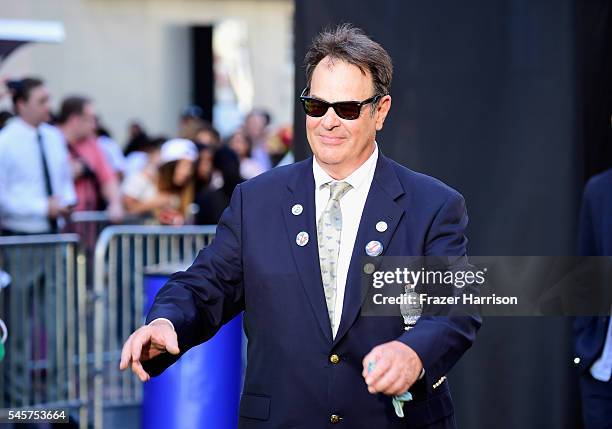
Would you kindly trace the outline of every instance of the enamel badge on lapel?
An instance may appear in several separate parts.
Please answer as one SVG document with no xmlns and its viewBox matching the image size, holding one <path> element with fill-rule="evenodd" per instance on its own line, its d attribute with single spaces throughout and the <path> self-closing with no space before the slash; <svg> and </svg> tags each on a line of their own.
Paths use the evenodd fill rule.
<svg viewBox="0 0 612 429">
<path fill-rule="evenodd" d="M 381 233 L 386 231 L 388 227 L 387 223 L 383 221 L 379 221 L 376 225 L 376 230 Z"/>
<path fill-rule="evenodd" d="M 365 248 L 366 252 L 367 255 L 373 257 L 378 256 L 382 253 L 383 249 L 383 244 L 378 241 L 371 241 L 369 242 L 368 242 Z"/>
<path fill-rule="evenodd" d="M 306 232 L 304 231 L 299 232 L 296 237 L 296 242 L 298 246 L 302 247 L 306 245 L 308 243 L 309 239 L 309 234 Z"/>
<path fill-rule="evenodd" d="M 291 210 L 293 215 L 297 216 L 301 214 L 303 211 L 303 206 L 300 204 L 294 204 Z"/>
</svg>

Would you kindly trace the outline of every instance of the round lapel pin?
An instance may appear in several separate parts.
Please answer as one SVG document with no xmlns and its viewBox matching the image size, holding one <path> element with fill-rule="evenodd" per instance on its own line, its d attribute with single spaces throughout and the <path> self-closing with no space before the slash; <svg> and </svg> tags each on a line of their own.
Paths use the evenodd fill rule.
<svg viewBox="0 0 612 429">
<path fill-rule="evenodd" d="M 378 241 L 371 241 L 365 246 L 366 253 L 368 256 L 372 256 L 373 257 L 378 256 L 382 253 L 383 249 L 383 244 Z"/>
<path fill-rule="evenodd" d="M 379 232 L 384 232 L 386 231 L 388 227 L 387 223 L 383 221 L 379 221 L 376 225 L 376 230 Z"/>
<path fill-rule="evenodd" d="M 298 233 L 296 237 L 296 242 L 298 246 L 302 247 L 304 246 L 308 243 L 309 239 L 309 235 L 307 232 L 303 231 L 299 233 Z"/>
<path fill-rule="evenodd" d="M 364 273 L 368 274 L 372 274 L 375 270 L 375 268 L 374 264 L 370 263 L 368 263 L 364 265 Z"/>
<path fill-rule="evenodd" d="M 293 215 L 297 216 L 301 214 L 303 211 L 303 206 L 300 204 L 296 204 L 294 205 L 293 205 L 291 210 Z"/>
</svg>

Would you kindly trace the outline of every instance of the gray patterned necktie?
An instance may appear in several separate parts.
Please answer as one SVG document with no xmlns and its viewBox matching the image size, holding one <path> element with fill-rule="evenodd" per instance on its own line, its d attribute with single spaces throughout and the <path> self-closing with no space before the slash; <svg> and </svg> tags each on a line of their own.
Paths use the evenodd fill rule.
<svg viewBox="0 0 612 429">
<path fill-rule="evenodd" d="M 353 187 L 346 182 L 332 182 L 324 185 L 330 187 L 330 197 L 326 206 L 318 222 L 317 231 L 320 265 L 323 285 L 332 331 L 334 330 L 334 315 L 336 296 L 337 268 L 337 264 L 340 246 L 340 242 L 342 225 L 342 215 L 339 200 Z"/>
</svg>

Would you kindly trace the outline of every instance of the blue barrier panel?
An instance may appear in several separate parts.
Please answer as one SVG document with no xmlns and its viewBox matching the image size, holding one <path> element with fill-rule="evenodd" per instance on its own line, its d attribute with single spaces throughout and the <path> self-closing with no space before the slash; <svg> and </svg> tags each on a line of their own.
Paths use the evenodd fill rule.
<svg viewBox="0 0 612 429">
<path fill-rule="evenodd" d="M 158 377 L 154 377 L 144 384 L 142 411 L 142 429 L 175 429 L 191 428 L 208 429 L 235 429 L 238 424 L 238 412 L 241 383 L 242 314 L 227 324 L 209 341 L 190 350 Z M 151 306 L 157 292 L 167 281 L 168 275 L 148 274 L 145 278 L 144 285 L 147 298 L 146 313 Z"/>
</svg>

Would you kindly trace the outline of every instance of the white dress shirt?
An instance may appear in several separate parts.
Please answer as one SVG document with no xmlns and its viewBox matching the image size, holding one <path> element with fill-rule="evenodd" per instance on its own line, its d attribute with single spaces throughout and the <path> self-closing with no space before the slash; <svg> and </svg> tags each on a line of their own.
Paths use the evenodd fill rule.
<svg viewBox="0 0 612 429">
<path fill-rule="evenodd" d="M 37 132 L 41 133 L 53 194 L 63 206 L 76 204 L 76 196 L 69 163 L 65 140 L 59 129 L 47 124 L 42 124 L 36 129 L 17 116 L 10 120 L 0 132 L 0 228 L 27 233 L 45 233 L 50 231 L 48 216 L 48 200 L 41 154 L 38 141 Z"/>
<path fill-rule="evenodd" d="M 333 324 L 332 329 L 334 339 L 337 333 L 341 318 L 347 277 L 356 238 L 362 214 L 374 175 L 378 156 L 378 150 L 376 142 L 374 151 L 365 162 L 346 178 L 340 181 L 349 183 L 352 187 L 340 200 L 340 205 L 342 216 L 342 227 L 337 268 L 336 298 Z M 327 174 L 319 164 L 315 157 L 313 161 L 313 172 L 315 183 L 315 200 L 317 224 L 328 202 L 330 195 L 330 187 L 324 184 L 337 181 Z"/>
</svg>

